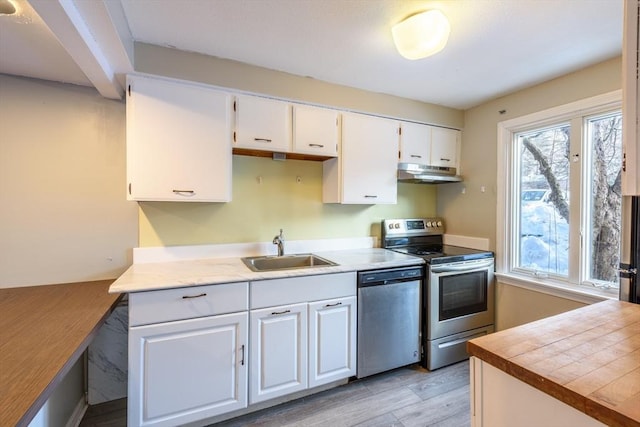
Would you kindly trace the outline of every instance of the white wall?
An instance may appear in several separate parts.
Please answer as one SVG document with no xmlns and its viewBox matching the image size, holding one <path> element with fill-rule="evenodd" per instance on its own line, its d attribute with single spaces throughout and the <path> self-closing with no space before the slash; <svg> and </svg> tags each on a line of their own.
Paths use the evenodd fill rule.
<svg viewBox="0 0 640 427">
<path fill-rule="evenodd" d="M 30 79 L 0 75 L 0 288 L 117 278 L 131 264 L 131 248 L 137 246 L 138 208 L 136 203 L 126 201 L 125 184 L 125 102 L 104 99 L 94 89 Z"/>
</svg>

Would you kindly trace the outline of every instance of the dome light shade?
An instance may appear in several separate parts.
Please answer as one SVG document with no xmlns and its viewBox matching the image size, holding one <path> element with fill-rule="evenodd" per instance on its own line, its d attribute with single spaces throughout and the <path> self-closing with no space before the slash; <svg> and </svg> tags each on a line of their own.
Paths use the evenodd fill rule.
<svg viewBox="0 0 640 427">
<path fill-rule="evenodd" d="M 16 8 L 13 3 L 9 0 L 0 0 L 0 15 L 11 15 L 15 13 L 16 13 Z"/>
<path fill-rule="evenodd" d="M 404 57 L 408 59 L 413 60 L 424 58 L 434 54 L 442 50 L 447 42 L 450 31 L 450 25 L 445 15 L 440 10 L 430 10 L 410 16 L 392 27 L 392 33 L 395 45 L 399 53 Z"/>
</svg>

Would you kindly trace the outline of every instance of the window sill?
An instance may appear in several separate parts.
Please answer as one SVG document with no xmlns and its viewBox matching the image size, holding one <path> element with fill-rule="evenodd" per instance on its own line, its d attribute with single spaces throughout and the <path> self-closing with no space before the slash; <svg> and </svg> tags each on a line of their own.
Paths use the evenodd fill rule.
<svg viewBox="0 0 640 427">
<path fill-rule="evenodd" d="M 556 282 L 552 282 L 548 281 L 544 282 L 530 278 L 512 274 L 500 273 L 494 273 L 500 283 L 518 287 L 554 296 L 579 302 L 587 304 L 591 304 L 607 300 L 618 300 L 618 292 L 616 289 L 604 290 L 577 285 L 568 285 Z"/>
</svg>

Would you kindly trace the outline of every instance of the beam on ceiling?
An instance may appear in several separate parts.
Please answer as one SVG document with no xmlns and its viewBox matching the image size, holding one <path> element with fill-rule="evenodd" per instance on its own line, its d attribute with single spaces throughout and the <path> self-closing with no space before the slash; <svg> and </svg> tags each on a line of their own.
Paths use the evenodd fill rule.
<svg viewBox="0 0 640 427">
<path fill-rule="evenodd" d="M 30 0 L 30 4 L 46 24 L 101 95 L 108 98 L 117 99 L 122 99 L 125 90 L 116 77 L 116 72 L 113 65 L 105 53 L 106 46 L 101 46 L 93 32 L 72 0 Z M 104 8 L 106 18 L 110 20 L 107 10 L 102 2 L 95 2 L 99 7 Z"/>
</svg>

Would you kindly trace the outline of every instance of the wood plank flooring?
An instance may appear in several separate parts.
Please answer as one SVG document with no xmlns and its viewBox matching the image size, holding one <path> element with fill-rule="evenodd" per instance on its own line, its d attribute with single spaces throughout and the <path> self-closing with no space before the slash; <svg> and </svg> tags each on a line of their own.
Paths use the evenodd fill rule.
<svg viewBox="0 0 640 427">
<path fill-rule="evenodd" d="M 469 362 L 465 361 L 431 372 L 416 365 L 398 369 L 349 383 L 343 386 L 216 424 L 215 427 L 238 427 L 242 426 L 277 427 L 285 426 L 296 427 L 326 426 L 337 427 L 427 427 L 431 426 L 446 427 L 470 427 L 469 372 Z M 81 423 L 80 427 L 118 427 L 126 425 L 126 401 L 122 400 L 90 407 Z"/>
</svg>

